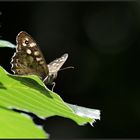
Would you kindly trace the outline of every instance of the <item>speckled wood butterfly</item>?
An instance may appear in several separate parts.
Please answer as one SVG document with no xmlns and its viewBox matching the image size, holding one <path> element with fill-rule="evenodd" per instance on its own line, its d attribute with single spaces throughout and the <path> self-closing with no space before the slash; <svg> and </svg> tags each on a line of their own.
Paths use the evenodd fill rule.
<svg viewBox="0 0 140 140">
<path fill-rule="evenodd" d="M 13 56 L 11 60 L 11 66 L 12 64 L 11 70 L 15 73 L 13 74 L 22 75 L 29 75 L 33 74 L 38 76 L 42 79 L 45 84 L 54 84 L 53 80 L 57 77 L 57 74 L 60 69 L 67 59 L 68 58 L 68 54 L 67 53 L 56 59 L 47 65 L 43 55 L 37 44 L 33 38 L 27 33 L 23 31 L 22 31 L 17 35 L 16 40 L 17 44 L 16 49 L 16 51 Z"/>
</svg>

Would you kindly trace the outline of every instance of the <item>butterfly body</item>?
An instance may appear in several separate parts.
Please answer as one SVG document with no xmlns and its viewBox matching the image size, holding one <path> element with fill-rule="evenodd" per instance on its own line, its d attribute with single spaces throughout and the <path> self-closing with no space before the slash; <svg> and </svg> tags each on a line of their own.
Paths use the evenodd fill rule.
<svg viewBox="0 0 140 140">
<path fill-rule="evenodd" d="M 22 75 L 36 75 L 40 77 L 44 82 L 46 84 L 51 84 L 57 76 L 57 74 L 60 69 L 64 63 L 67 59 L 68 58 L 68 54 L 65 54 L 61 56 L 62 57 L 56 59 L 47 65 L 47 64 L 42 53 L 34 39 L 27 33 L 23 31 L 22 31 L 17 35 L 16 40 L 17 44 L 16 49 L 16 51 L 13 56 L 11 60 L 11 66 L 12 64 L 11 70 L 15 73 L 13 74 Z"/>
<path fill-rule="evenodd" d="M 53 81 L 57 76 L 57 74 L 60 69 L 64 63 L 67 59 L 68 58 L 68 54 L 65 54 L 63 55 L 59 58 L 55 59 L 55 60 L 48 64 L 49 74 L 48 78 L 46 82 L 48 83 L 52 83 Z"/>
</svg>

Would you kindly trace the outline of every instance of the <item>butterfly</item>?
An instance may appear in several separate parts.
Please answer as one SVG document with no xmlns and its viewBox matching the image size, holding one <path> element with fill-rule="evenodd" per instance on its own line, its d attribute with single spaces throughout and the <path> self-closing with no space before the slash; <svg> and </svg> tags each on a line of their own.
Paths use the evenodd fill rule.
<svg viewBox="0 0 140 140">
<path fill-rule="evenodd" d="M 35 75 L 39 76 L 46 85 L 51 85 L 51 84 L 55 86 L 54 80 L 57 76 L 57 74 L 60 69 L 67 59 L 68 58 L 68 54 L 67 53 L 63 54 L 60 58 L 55 59 L 55 60 L 48 64 L 47 64 L 43 55 L 37 44 L 33 38 L 26 32 L 24 31 L 20 31 L 16 38 L 17 47 L 16 45 L 16 51 L 12 57 L 10 62 L 12 66 L 11 69 L 12 70 L 14 74 L 21 75 Z"/>
</svg>

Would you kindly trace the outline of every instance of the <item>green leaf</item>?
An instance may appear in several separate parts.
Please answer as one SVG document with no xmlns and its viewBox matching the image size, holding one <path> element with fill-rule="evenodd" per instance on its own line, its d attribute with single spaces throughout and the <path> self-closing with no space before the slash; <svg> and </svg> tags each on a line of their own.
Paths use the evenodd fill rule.
<svg viewBox="0 0 140 140">
<path fill-rule="evenodd" d="M 77 124 L 82 125 L 88 123 L 92 124 L 95 120 L 96 119 L 100 119 L 100 111 L 77 106 L 65 103 L 58 94 L 55 93 L 49 90 L 40 79 L 36 76 L 35 75 L 21 76 L 12 75 L 7 72 L 1 67 L 0 68 L 0 106 L 3 107 L 10 109 L 14 109 L 13 108 L 21 110 L 28 112 L 31 112 L 35 114 L 40 117 L 44 118 L 52 116 L 58 116 L 65 117 L 71 119 L 77 123 Z"/>
<path fill-rule="evenodd" d="M 4 40 L 0 40 L 0 47 L 5 47 L 16 48 L 16 46 L 8 41 Z"/>
<path fill-rule="evenodd" d="M 34 125 L 31 118 L 27 116 L 15 112 L 7 109 L 1 108 L 0 109 L 0 138 L 48 138 L 44 131 L 43 132 L 41 128 Z"/>
</svg>

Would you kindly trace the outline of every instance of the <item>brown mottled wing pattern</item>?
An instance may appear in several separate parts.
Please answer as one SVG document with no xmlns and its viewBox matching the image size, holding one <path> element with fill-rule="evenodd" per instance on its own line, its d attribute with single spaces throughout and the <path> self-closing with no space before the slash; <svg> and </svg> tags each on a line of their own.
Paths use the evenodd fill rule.
<svg viewBox="0 0 140 140">
<path fill-rule="evenodd" d="M 32 74 L 40 76 L 43 80 L 46 76 L 48 76 L 49 71 L 45 60 L 43 56 L 43 55 L 38 47 L 37 43 L 36 43 L 30 35 L 23 31 L 22 31 L 17 35 L 16 40 L 17 44 L 16 51 L 13 56 L 11 60 L 12 68 L 11 66 L 11 70 L 15 73 L 13 74 L 24 75 L 30 75 Z"/>
</svg>

